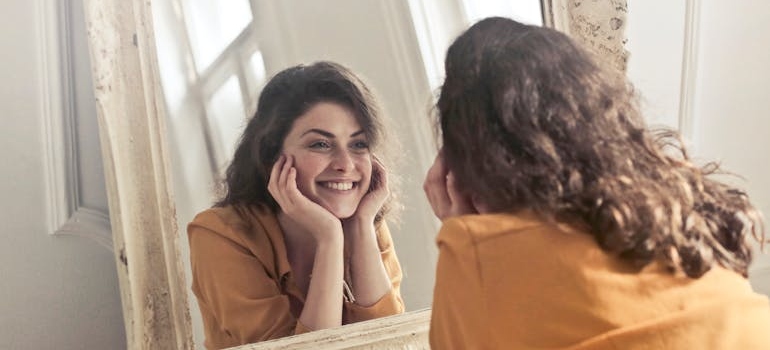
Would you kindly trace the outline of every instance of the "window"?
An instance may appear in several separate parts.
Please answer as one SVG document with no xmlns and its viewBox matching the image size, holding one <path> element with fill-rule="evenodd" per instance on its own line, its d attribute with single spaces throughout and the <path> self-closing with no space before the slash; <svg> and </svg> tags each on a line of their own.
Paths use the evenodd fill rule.
<svg viewBox="0 0 770 350">
<path fill-rule="evenodd" d="M 170 121 L 169 125 L 172 142 L 176 143 L 176 148 L 188 148 L 187 143 L 201 143 L 207 157 L 197 154 L 182 162 L 192 163 L 183 165 L 186 171 L 195 171 L 196 163 L 206 158 L 212 174 L 220 174 L 233 152 L 235 144 L 248 115 L 255 107 L 258 93 L 266 78 L 264 63 L 259 47 L 259 39 L 254 19 L 255 0 L 171 0 L 154 3 L 154 18 L 161 79 Z M 183 130 L 197 130 L 202 132 L 183 134 Z"/>
</svg>

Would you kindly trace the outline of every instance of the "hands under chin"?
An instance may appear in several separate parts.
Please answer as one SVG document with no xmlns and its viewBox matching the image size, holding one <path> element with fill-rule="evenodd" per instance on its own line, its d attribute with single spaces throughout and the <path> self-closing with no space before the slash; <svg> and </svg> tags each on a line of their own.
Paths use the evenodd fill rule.
<svg viewBox="0 0 770 350">
<path fill-rule="evenodd" d="M 390 194 L 386 172 L 383 165 L 376 158 L 372 158 L 372 172 L 370 188 L 361 200 L 355 213 L 351 217 L 344 220 L 345 223 L 373 223 L 374 219 L 383 206 Z"/>
<path fill-rule="evenodd" d="M 282 155 L 273 167 L 268 185 L 268 190 L 281 208 L 282 212 L 298 224 L 318 242 L 324 242 L 342 238 L 342 230 L 341 221 L 329 211 L 309 199 L 300 192 L 296 184 L 296 170 L 293 166 L 293 158 Z"/>
</svg>

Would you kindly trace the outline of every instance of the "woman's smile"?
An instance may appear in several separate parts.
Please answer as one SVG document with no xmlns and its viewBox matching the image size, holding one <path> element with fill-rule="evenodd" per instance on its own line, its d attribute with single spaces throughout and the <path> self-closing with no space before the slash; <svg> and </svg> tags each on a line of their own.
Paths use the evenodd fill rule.
<svg viewBox="0 0 770 350">
<path fill-rule="evenodd" d="M 316 182 L 322 187 L 338 191 L 349 191 L 357 187 L 358 183 L 359 182 L 336 182 L 328 181 L 326 182 Z"/>
</svg>

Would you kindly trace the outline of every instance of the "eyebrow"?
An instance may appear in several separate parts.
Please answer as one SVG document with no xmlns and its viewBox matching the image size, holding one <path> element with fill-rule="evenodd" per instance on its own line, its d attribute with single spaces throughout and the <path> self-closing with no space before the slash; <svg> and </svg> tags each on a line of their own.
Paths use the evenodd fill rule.
<svg viewBox="0 0 770 350">
<path fill-rule="evenodd" d="M 336 136 L 332 133 L 321 129 L 313 128 L 312 128 L 303 133 L 303 134 L 299 136 L 302 137 L 310 133 L 316 133 L 329 138 L 336 138 Z M 355 137 L 359 135 L 364 133 L 364 130 L 362 129 L 351 134 L 350 137 Z"/>
</svg>

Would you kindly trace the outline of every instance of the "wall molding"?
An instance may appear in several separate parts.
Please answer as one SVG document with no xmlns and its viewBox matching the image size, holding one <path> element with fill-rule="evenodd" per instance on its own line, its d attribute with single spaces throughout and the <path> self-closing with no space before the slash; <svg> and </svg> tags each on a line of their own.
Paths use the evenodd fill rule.
<svg viewBox="0 0 770 350">
<path fill-rule="evenodd" d="M 80 152 L 77 148 L 77 138 L 74 99 L 74 75 L 71 50 L 71 19 L 68 11 L 70 0 L 58 1 L 36 0 L 36 8 L 38 15 L 38 49 L 41 54 L 39 71 L 42 83 L 39 92 L 43 102 L 42 118 L 43 122 L 44 164 L 43 168 L 46 194 L 46 210 L 48 233 L 54 235 L 72 235 L 89 238 L 112 252 L 113 247 L 108 214 L 82 206 L 80 199 L 79 172 L 77 166 Z"/>
<path fill-rule="evenodd" d="M 692 140 L 693 132 L 695 97 L 697 78 L 698 62 L 697 57 L 698 53 L 699 31 L 700 1 L 696 0 L 687 0 L 685 14 L 685 30 L 683 46 L 682 65 L 682 71 L 680 83 L 680 95 L 678 119 L 678 129 L 684 140 Z"/>
</svg>

